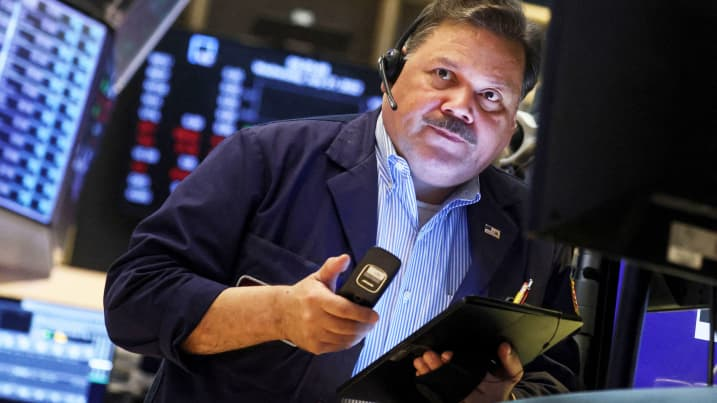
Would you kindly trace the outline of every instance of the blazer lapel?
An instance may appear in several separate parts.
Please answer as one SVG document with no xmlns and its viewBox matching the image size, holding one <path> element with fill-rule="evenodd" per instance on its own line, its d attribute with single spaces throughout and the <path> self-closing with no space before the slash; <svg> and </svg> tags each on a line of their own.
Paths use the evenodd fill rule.
<svg viewBox="0 0 717 403">
<path fill-rule="evenodd" d="M 505 206 L 498 203 L 494 195 L 496 189 L 487 189 L 489 185 L 494 185 L 494 181 L 481 181 L 481 200 L 474 205 L 469 207 L 467 211 L 472 262 L 468 272 L 453 298 L 454 302 L 468 295 L 488 295 L 488 288 L 496 271 L 520 233 L 519 227 L 510 214 L 505 210 Z M 512 197 L 506 201 L 511 202 Z"/>
<path fill-rule="evenodd" d="M 350 123 L 339 134 L 327 151 L 328 157 L 347 170 L 329 179 L 327 183 L 334 201 L 345 235 L 355 261 L 363 256 L 368 249 L 375 244 L 377 229 L 377 204 L 378 192 L 377 185 L 378 181 L 377 166 L 375 154 L 375 124 L 378 112 L 363 115 Z"/>
</svg>

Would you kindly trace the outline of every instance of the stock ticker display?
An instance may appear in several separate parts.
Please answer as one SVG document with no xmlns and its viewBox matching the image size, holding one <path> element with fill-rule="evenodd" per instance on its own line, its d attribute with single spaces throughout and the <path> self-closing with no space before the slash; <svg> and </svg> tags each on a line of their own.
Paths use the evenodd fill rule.
<svg viewBox="0 0 717 403">
<path fill-rule="evenodd" d="M 340 64 L 272 49 L 245 46 L 236 41 L 172 29 L 161 41 L 127 89 L 136 99 L 136 109 L 130 117 L 135 120 L 128 173 L 124 185 L 124 203 L 134 215 L 146 215 L 160 205 L 179 182 L 192 172 L 205 156 L 223 140 L 243 127 L 259 123 L 296 117 L 361 112 L 378 107 L 381 101 L 378 74 L 372 68 Z"/>
<path fill-rule="evenodd" d="M 0 0 L 0 206 L 44 224 L 51 221 L 82 123 L 95 78 L 108 35 L 108 29 L 101 23 L 58 1 L 44 0 Z"/>
</svg>

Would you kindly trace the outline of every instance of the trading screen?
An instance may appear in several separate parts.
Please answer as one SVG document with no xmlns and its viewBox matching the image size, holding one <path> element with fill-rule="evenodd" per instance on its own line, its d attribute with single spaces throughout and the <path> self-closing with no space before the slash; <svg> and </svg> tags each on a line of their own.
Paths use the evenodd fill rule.
<svg viewBox="0 0 717 403">
<path fill-rule="evenodd" d="M 51 222 L 72 153 L 108 35 L 107 28 L 97 21 L 58 1 L 28 0 L 0 0 L 0 206 L 41 223 Z"/>
<path fill-rule="evenodd" d="M 235 41 L 195 33 L 173 30 L 165 36 L 127 90 L 137 97 L 134 128 L 128 173 L 124 185 L 124 201 L 138 216 L 146 215 L 157 207 L 183 178 L 189 175 L 215 146 L 242 127 L 269 121 L 305 116 L 363 112 L 377 107 L 381 101 L 378 74 L 371 68 L 346 65 L 272 49 L 245 46 Z"/>
<path fill-rule="evenodd" d="M 0 402 L 40 402 L 95 403 L 102 402 L 110 379 L 115 348 L 107 334 L 102 311 L 72 307 L 58 304 L 27 299 L 19 300 L 0 298 Z"/>
</svg>

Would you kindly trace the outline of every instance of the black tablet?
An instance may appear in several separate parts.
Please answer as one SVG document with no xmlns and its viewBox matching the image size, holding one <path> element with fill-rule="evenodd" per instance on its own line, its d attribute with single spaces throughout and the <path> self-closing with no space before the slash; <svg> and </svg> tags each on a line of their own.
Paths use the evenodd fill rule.
<svg viewBox="0 0 717 403">
<path fill-rule="evenodd" d="M 444 311 L 338 388 L 339 397 L 380 402 L 420 402 L 425 400 L 416 388 L 413 359 L 429 349 L 440 352 L 451 349 L 455 356 L 471 357 L 472 362 L 484 362 L 487 369 L 495 358 L 498 346 L 503 341 L 510 342 L 519 355 L 522 363 L 526 365 L 548 349 L 575 332 L 583 325 L 578 316 L 528 305 L 522 305 L 483 297 L 469 296 L 450 306 Z"/>
</svg>

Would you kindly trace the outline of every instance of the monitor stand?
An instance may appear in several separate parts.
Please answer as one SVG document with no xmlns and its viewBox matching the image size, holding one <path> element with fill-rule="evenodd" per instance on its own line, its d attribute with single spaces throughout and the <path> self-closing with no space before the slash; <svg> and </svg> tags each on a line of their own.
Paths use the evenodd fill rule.
<svg viewBox="0 0 717 403">
<path fill-rule="evenodd" d="M 0 252 L 0 282 L 23 280 L 48 277 L 53 264 L 53 235 L 51 226 L 38 223 L 5 210 L 0 209 Z"/>
</svg>

